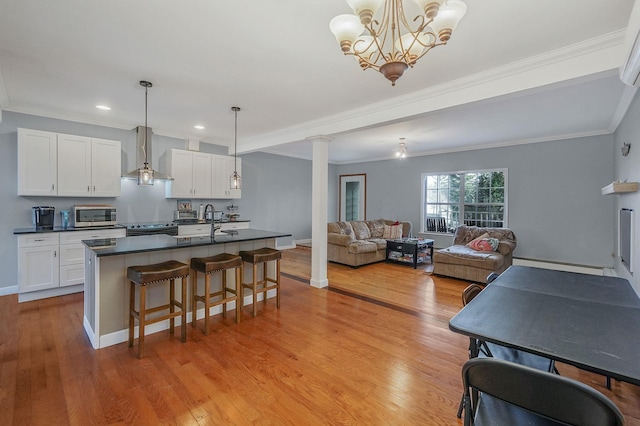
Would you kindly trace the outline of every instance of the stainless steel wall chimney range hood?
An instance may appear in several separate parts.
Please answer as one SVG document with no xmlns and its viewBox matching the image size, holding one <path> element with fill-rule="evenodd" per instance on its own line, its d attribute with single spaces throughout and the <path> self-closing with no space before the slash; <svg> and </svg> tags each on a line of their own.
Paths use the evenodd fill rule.
<svg viewBox="0 0 640 426">
<path fill-rule="evenodd" d="M 137 126 L 135 129 L 137 133 L 136 136 L 136 165 L 140 167 L 123 175 L 122 178 L 129 179 L 138 179 L 139 175 L 139 168 L 144 166 L 145 162 L 152 157 L 152 128 L 143 126 Z M 153 175 L 153 180 L 173 180 L 173 178 L 162 173 L 157 170 L 154 170 Z M 146 141 L 145 138 L 145 128 L 146 130 Z"/>
<path fill-rule="evenodd" d="M 136 139 L 136 161 L 137 169 L 122 176 L 123 178 L 134 179 L 138 180 L 138 185 L 145 186 L 149 186 L 153 185 L 155 180 L 173 180 L 172 178 L 159 172 L 153 170 L 149 162 L 152 157 L 151 148 L 152 131 L 147 124 L 148 87 L 152 87 L 152 83 L 147 81 L 140 81 L 139 84 L 145 88 L 145 125 L 136 127 L 137 134 Z"/>
</svg>

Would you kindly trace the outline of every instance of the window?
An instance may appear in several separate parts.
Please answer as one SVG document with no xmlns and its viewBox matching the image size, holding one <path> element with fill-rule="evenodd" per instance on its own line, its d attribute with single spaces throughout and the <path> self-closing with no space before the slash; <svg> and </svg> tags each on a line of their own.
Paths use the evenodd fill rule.
<svg viewBox="0 0 640 426">
<path fill-rule="evenodd" d="M 457 172 L 441 174 L 422 174 L 423 200 L 423 215 L 422 232 L 451 233 L 461 224 L 484 227 L 507 227 L 507 169 L 492 170 Z"/>
</svg>

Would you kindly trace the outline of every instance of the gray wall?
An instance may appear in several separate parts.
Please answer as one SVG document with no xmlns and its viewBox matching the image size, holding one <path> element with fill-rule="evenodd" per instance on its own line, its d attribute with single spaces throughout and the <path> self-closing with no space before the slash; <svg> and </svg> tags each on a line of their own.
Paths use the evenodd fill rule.
<svg viewBox="0 0 640 426">
<path fill-rule="evenodd" d="M 427 173 L 502 168 L 508 168 L 508 202 L 509 224 L 518 238 L 517 257 L 595 266 L 613 266 L 613 242 L 614 224 L 611 220 L 613 198 L 601 196 L 601 188 L 613 180 L 613 135 L 601 136 L 436 155 L 339 166 L 339 174 L 367 173 L 367 219 L 381 218 L 412 221 L 414 235 L 420 231 L 421 209 L 421 173 Z M 443 247 L 451 244 L 452 238 L 439 236 L 436 240 L 436 246 Z"/>
<path fill-rule="evenodd" d="M 640 182 L 640 96 L 636 95 L 624 119 L 616 132 L 615 144 L 612 150 L 615 161 L 615 180 L 634 182 Z M 629 279 L 632 283 L 637 293 L 640 293 L 640 249 L 638 245 L 640 238 L 640 192 L 606 196 L 615 200 L 616 206 L 611 215 L 609 220 L 617 226 L 619 208 L 629 208 L 634 210 L 635 218 L 635 234 L 632 240 L 635 253 L 633 260 L 635 272 L 633 277 L 620 262 L 619 257 L 616 257 L 616 271 L 619 276 Z M 621 148 L 624 143 L 631 143 L 631 149 L 629 155 L 624 158 L 621 154 Z M 619 256 L 617 248 L 617 234 L 616 237 L 616 252 Z"/>
<path fill-rule="evenodd" d="M 613 136 L 594 137 L 446 154 L 329 167 L 329 196 L 327 207 L 329 221 L 337 220 L 338 200 L 338 180 L 340 174 L 367 173 L 367 217 L 409 220 L 414 223 L 414 233 L 419 232 L 421 194 L 420 175 L 424 173 L 493 168 L 509 168 L 509 224 L 515 231 L 520 243 L 514 254 L 519 257 L 597 266 L 613 266 L 615 260 L 610 256 L 615 247 L 615 196 L 600 196 L 600 188 L 614 180 L 614 167 L 620 155 Z M 123 181 L 121 197 L 102 199 L 17 197 L 17 127 L 96 137 L 122 141 L 123 171 L 135 169 L 135 132 L 8 112 L 4 111 L 0 128 L 0 204 L 3 210 L 0 225 L 0 267 L 5 272 L 0 287 L 17 286 L 17 238 L 12 233 L 14 228 L 31 226 L 30 210 L 33 205 L 52 205 L 61 210 L 77 203 L 109 203 L 118 207 L 119 222 L 170 221 L 176 206 L 174 199 L 164 199 L 164 183 L 149 188 L 141 187 L 130 181 Z M 253 227 L 293 233 L 294 240 L 311 238 L 311 194 L 312 162 L 262 153 L 242 155 L 243 197 L 239 202 L 241 218 L 251 220 Z M 155 135 L 153 139 L 152 167 L 164 169 L 159 157 L 169 148 L 185 148 L 185 141 Z M 226 148 L 201 143 L 201 151 L 226 155 Z M 624 123 L 625 131 L 637 136 L 640 130 L 628 117 Z M 230 200 L 213 200 L 217 209 L 224 209 Z M 450 243 L 450 238 L 440 237 L 435 245 L 444 246 Z M 639 108 L 636 100 L 633 111 L 637 118 Z M 632 155 L 640 153 L 640 149 L 631 149 Z M 208 200 L 192 200 L 195 205 Z"/>
<path fill-rule="evenodd" d="M 242 176 L 243 180 L 242 199 L 239 204 L 242 212 L 246 212 L 252 221 L 252 227 L 262 229 L 292 233 L 294 240 L 307 239 L 311 237 L 311 209 L 312 165 L 310 161 L 257 152 L 242 156 Z"/>
</svg>

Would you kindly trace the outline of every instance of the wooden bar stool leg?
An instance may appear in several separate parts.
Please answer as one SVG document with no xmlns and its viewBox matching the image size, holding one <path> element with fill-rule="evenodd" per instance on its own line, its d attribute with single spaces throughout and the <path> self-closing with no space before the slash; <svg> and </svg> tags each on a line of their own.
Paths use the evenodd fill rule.
<svg viewBox="0 0 640 426">
<path fill-rule="evenodd" d="M 170 314 L 173 314 L 175 311 L 175 281 L 174 279 L 170 279 L 170 283 L 169 308 Z M 170 319 L 170 335 L 174 335 L 175 323 L 173 315 Z"/>
<path fill-rule="evenodd" d="M 252 285 L 252 302 L 253 300 L 252 313 L 253 317 L 257 317 L 257 266 L 254 262 L 252 265 L 253 278 Z"/>
<path fill-rule="evenodd" d="M 191 269 L 192 276 L 190 277 L 191 281 L 192 303 L 191 302 L 192 308 L 192 327 L 194 328 L 196 327 L 197 313 L 197 272 L 195 269 Z"/>
<path fill-rule="evenodd" d="M 267 301 L 267 291 L 266 291 L 268 284 L 268 262 L 264 262 L 263 265 L 263 280 L 264 284 L 263 286 L 265 291 L 263 293 L 263 304 L 266 305 Z"/>
<path fill-rule="evenodd" d="M 146 285 L 140 285 L 140 302 L 138 317 L 139 315 L 139 327 L 138 358 L 143 358 L 144 354 L 144 344 L 145 330 L 146 308 Z"/>
<path fill-rule="evenodd" d="M 280 307 L 280 259 L 277 259 L 276 262 L 276 305 L 279 310 Z"/>
<path fill-rule="evenodd" d="M 135 283 L 132 281 L 130 281 L 130 304 L 129 311 L 130 309 L 129 316 L 129 339 L 128 346 L 133 348 L 134 338 L 134 332 L 135 318 L 134 314 L 135 310 Z"/>
<path fill-rule="evenodd" d="M 242 273 L 241 275 L 242 268 L 238 266 L 235 270 L 235 279 L 236 297 L 237 295 L 236 302 L 236 323 L 239 323 L 241 319 L 241 310 L 243 305 L 242 292 Z"/>
<path fill-rule="evenodd" d="M 204 303 L 205 307 L 204 320 L 204 335 L 208 335 L 209 329 L 210 302 L 210 284 L 211 274 L 205 274 L 205 282 Z"/>
<path fill-rule="evenodd" d="M 187 303 L 187 278 L 183 276 L 182 280 L 181 303 L 181 342 L 186 342 L 187 315 L 187 309 L 186 311 Z"/>
<path fill-rule="evenodd" d="M 227 271 L 222 269 L 221 273 L 222 277 L 222 286 L 221 290 L 222 294 L 222 299 L 226 299 L 226 294 L 227 294 L 226 290 L 227 280 Z M 227 309 L 227 305 L 228 304 L 224 303 L 222 304 L 223 318 L 226 318 Z"/>
</svg>

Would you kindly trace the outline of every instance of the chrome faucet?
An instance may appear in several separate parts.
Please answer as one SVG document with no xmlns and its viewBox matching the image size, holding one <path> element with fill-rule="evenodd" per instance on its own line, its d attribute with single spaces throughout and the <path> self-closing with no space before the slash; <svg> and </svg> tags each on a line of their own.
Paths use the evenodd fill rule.
<svg viewBox="0 0 640 426">
<path fill-rule="evenodd" d="M 214 218 L 214 213 L 215 209 L 213 205 L 211 204 L 207 204 L 204 211 L 205 213 L 205 218 L 206 220 L 208 209 L 209 211 L 209 207 L 211 207 L 211 226 L 210 237 L 213 238 L 215 237 L 215 232 L 221 228 L 221 223 L 218 221 L 216 226 L 216 222 Z"/>
</svg>

